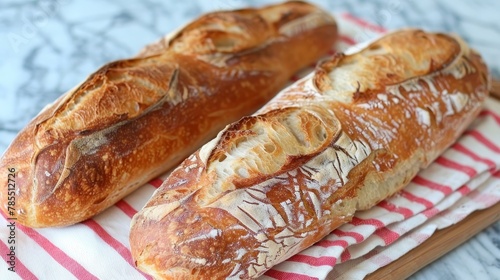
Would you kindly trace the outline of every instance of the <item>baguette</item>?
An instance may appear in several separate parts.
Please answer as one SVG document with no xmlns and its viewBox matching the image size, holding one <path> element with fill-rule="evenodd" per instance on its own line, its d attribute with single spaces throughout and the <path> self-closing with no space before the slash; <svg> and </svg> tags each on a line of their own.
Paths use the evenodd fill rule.
<svg viewBox="0 0 500 280">
<path fill-rule="evenodd" d="M 107 64 L 74 89 L 68 92 L 46 108 L 23 129 L 4 154 L 0 163 L 0 178 L 6 178 L 9 167 L 16 169 L 16 215 L 19 222 L 30 227 L 66 226 L 87 219 L 102 211 L 150 180 L 171 168 L 212 138 L 227 124 L 256 111 L 277 93 L 297 70 L 313 63 L 330 50 L 337 36 L 337 25 L 330 15 L 316 7 L 302 2 L 288 2 L 263 8 L 211 13 L 201 17 L 177 32 L 147 47 L 136 57 Z M 1 209 L 8 214 L 7 192 L 0 192 Z"/>
<path fill-rule="evenodd" d="M 461 40 L 444 34 L 429 33 L 419 30 L 401 30 L 387 35 L 358 50 L 336 55 L 318 66 L 315 72 L 286 89 L 253 116 L 245 117 L 227 127 L 173 171 L 143 209 L 134 216 L 131 225 L 130 246 L 138 268 L 158 279 L 244 279 L 258 277 L 270 268 L 318 241 L 339 226 L 349 221 L 356 211 L 368 209 L 399 190 L 458 138 L 479 112 L 488 93 L 489 79 L 487 68 L 480 57 Z"/>
</svg>

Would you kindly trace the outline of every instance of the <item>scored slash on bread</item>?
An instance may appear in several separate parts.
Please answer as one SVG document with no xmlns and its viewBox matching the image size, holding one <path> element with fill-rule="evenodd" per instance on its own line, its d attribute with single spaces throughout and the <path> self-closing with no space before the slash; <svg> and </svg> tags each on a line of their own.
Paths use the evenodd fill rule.
<svg viewBox="0 0 500 280">
<path fill-rule="evenodd" d="M 20 223 L 32 227 L 65 226 L 85 220 L 102 211 L 150 180 L 173 167 L 211 138 L 227 124 L 255 111 L 276 94 L 296 71 L 312 63 L 324 55 L 336 41 L 337 25 L 329 14 L 310 4 L 299 2 L 288 2 L 262 8 L 210 13 L 199 18 L 178 31 L 147 47 L 136 57 L 109 63 L 91 75 L 82 83 L 48 106 L 21 131 L 0 160 L 0 177 L 7 177 L 8 168 L 15 168 L 18 191 L 16 195 L 16 217 Z M 8 208 L 6 193 L 0 192 L 0 207 L 6 213 Z"/>
<path fill-rule="evenodd" d="M 130 240 L 132 254 L 139 268 L 159 279 L 193 279 L 254 278 L 296 253 L 314 244 L 337 227 L 350 220 L 356 211 L 367 209 L 398 191 L 458 138 L 480 111 L 490 86 L 487 68 L 479 55 L 468 47 L 461 39 L 448 35 L 417 30 L 403 30 L 386 35 L 357 50 L 336 55 L 319 65 L 314 72 L 283 91 L 254 115 L 243 118 L 227 127 L 173 171 L 142 210 L 132 219 Z"/>
</svg>

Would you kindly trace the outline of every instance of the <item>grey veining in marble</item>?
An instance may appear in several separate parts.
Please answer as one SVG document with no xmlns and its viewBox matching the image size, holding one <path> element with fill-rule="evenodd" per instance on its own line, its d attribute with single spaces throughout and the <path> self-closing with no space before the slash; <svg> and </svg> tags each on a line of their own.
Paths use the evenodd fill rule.
<svg viewBox="0 0 500 280">
<path fill-rule="evenodd" d="M 131 56 L 147 43 L 152 42 L 202 13 L 219 9 L 232 9 L 252 5 L 261 5 L 278 1 L 257 0 L 175 1 L 145 0 L 141 1 L 115 0 L 44 0 L 40 1 L 22 0 L 0 0 L 0 154 L 4 151 L 20 129 L 46 105 L 77 84 L 103 64 L 110 61 Z M 477 1 L 460 0 L 456 1 L 407 0 L 347 1 L 312 0 L 332 12 L 347 12 L 390 29 L 412 26 L 435 30 L 458 33 L 483 55 L 495 77 L 500 77 L 500 1 L 493 0 Z M 500 223 L 499 221 L 450 253 L 415 274 L 411 279 L 500 279 Z"/>
</svg>

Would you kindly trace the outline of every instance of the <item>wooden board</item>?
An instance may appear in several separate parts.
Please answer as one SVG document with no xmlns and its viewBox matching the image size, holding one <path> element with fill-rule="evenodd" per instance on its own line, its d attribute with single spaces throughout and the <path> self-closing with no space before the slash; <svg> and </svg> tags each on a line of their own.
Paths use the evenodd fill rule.
<svg viewBox="0 0 500 280">
<path fill-rule="evenodd" d="M 477 211 L 471 214 L 462 221 L 455 225 L 435 232 L 432 236 L 419 246 L 407 253 L 397 260 L 367 276 L 365 279 L 369 280 L 390 279 L 403 279 L 407 278 L 428 264 L 437 259 L 466 241 L 473 236 L 500 219 L 500 202 L 493 206 L 484 210 Z"/>
</svg>

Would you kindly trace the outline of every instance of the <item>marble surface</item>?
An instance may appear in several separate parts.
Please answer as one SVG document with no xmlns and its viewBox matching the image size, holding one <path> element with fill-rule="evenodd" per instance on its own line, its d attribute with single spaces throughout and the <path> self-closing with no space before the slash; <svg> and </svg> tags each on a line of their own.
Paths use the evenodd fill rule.
<svg viewBox="0 0 500 280">
<path fill-rule="evenodd" d="M 107 0 L 96 1 L 72 0 L 1 0 L 0 5 L 0 99 L 0 155 L 4 151 L 20 129 L 47 104 L 81 81 L 90 73 L 106 62 L 133 55 L 145 44 L 151 42 L 202 13 L 218 9 L 230 9 L 253 5 L 260 5 L 277 1 L 259 0 L 174 1 L 147 0 L 141 1 Z M 483 54 L 494 76 L 500 78 L 500 25 L 499 17 L 500 1 L 491 0 L 487 1 L 444 1 L 418 0 L 336 1 L 318 0 L 312 1 L 333 12 L 347 12 L 390 29 L 408 26 L 458 33 Z M 411 279 L 500 279 L 500 222 L 497 222 L 459 247 L 415 274 Z"/>
</svg>

